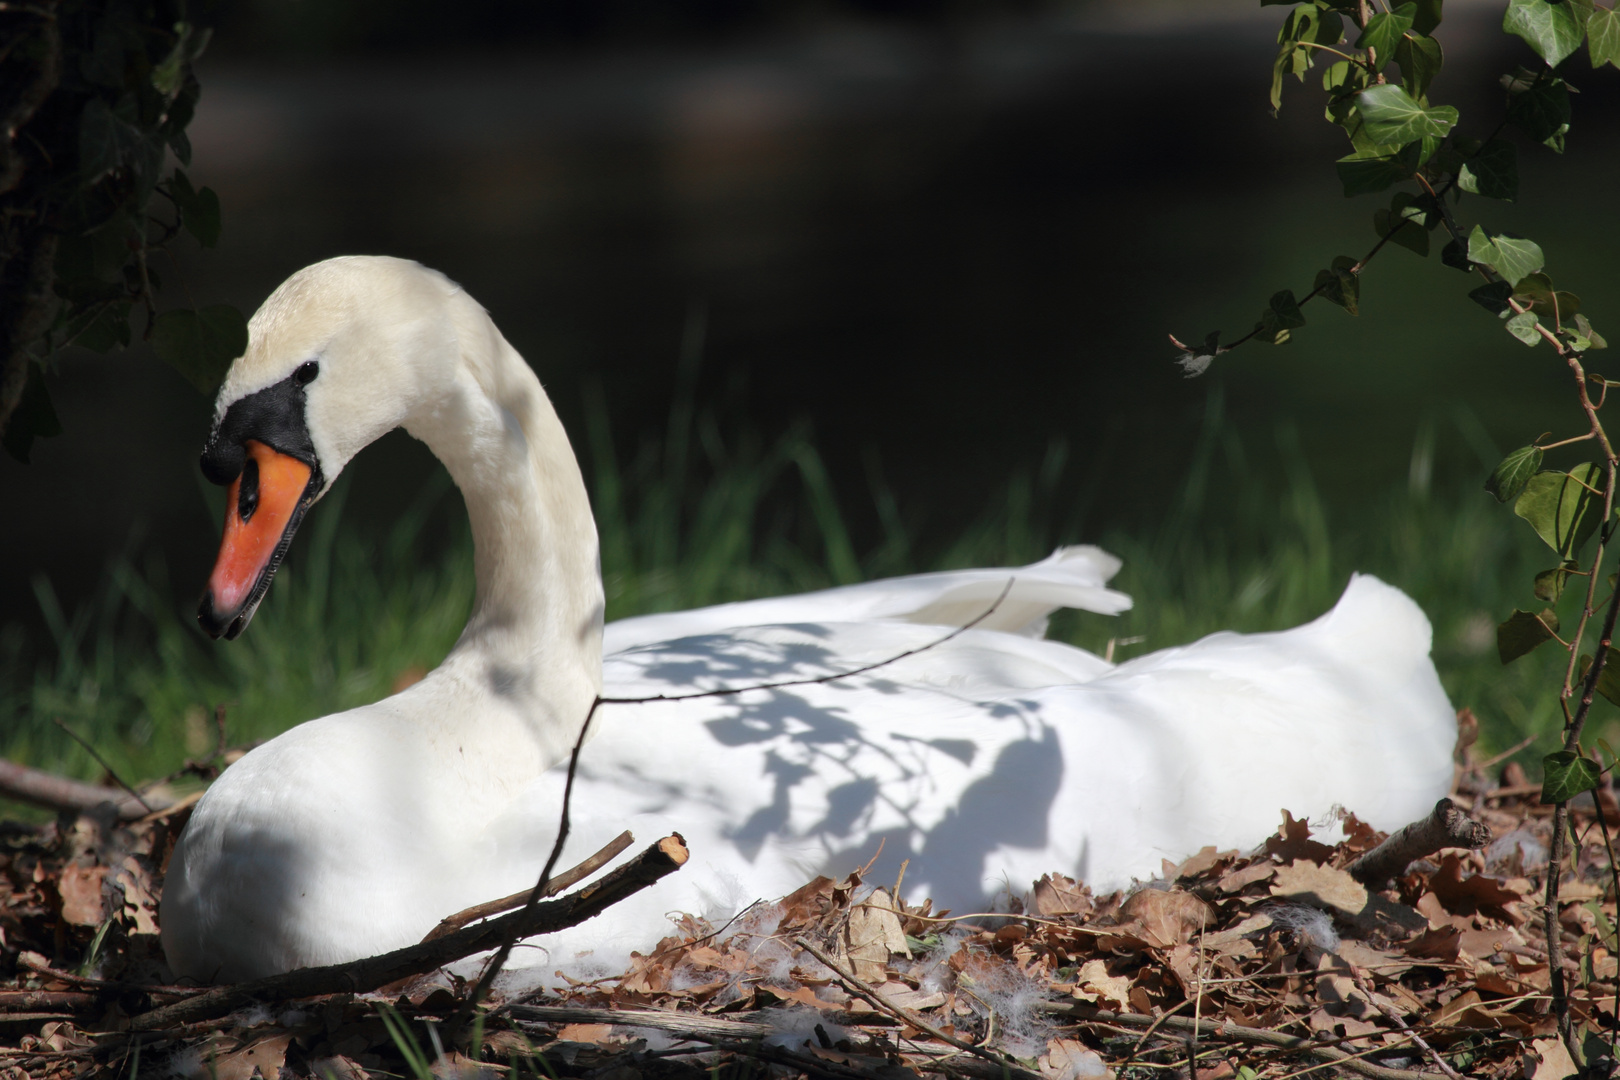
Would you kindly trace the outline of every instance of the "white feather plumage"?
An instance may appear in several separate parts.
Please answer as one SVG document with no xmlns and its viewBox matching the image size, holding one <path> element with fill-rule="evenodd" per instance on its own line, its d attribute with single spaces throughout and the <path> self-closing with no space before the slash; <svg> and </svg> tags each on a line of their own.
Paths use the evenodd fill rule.
<svg viewBox="0 0 1620 1080">
<path fill-rule="evenodd" d="M 536 378 L 476 304 L 444 277 L 402 260 L 349 257 L 306 268 L 277 290 L 251 322 L 251 345 L 220 391 L 219 410 L 317 356 L 322 368 L 308 395 L 308 426 L 328 480 L 363 446 L 399 424 L 429 444 L 462 489 L 473 525 L 479 594 L 467 629 L 446 661 L 419 684 L 380 703 L 302 724 L 233 764 L 198 805 L 172 860 L 161 912 L 164 946 L 177 974 L 222 982 L 367 955 L 417 941 L 447 913 L 530 885 L 554 839 L 565 755 L 599 686 L 610 697 L 648 696 L 845 672 L 927 644 L 980 614 L 1013 582 L 989 619 L 943 644 L 852 679 L 716 698 L 603 707 L 582 757 L 565 866 L 628 827 L 645 843 L 671 830 L 687 836 L 694 858 L 680 873 L 524 956 L 564 963 L 583 950 L 608 963 L 668 931 L 663 915 L 781 896 L 820 871 L 843 873 L 884 847 L 875 875 L 890 875 L 908 858 L 905 894 L 964 909 L 1056 870 L 1108 889 L 1207 845 L 1249 847 L 1276 827 L 1281 809 L 1313 817 L 1341 804 L 1381 828 L 1418 818 L 1449 785 L 1454 718 L 1429 659 L 1430 625 L 1410 598 L 1371 577 L 1354 577 L 1337 607 L 1310 624 L 1277 634 L 1221 634 L 1115 666 L 1081 650 L 1039 639 L 1046 615 L 1060 606 L 1117 614 L 1130 600 L 1105 586 L 1120 564 L 1097 548 L 1066 548 L 1032 567 L 942 573 L 622 621 L 604 630 L 595 528 L 569 443 Z"/>
</svg>

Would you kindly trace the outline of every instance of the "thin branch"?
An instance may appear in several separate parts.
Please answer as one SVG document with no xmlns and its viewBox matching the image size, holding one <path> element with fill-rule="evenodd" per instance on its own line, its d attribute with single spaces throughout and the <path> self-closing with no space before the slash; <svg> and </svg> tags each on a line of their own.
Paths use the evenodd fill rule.
<svg viewBox="0 0 1620 1080">
<path fill-rule="evenodd" d="M 498 948 L 503 941 L 550 933 L 579 924 L 679 869 L 690 857 L 680 834 L 671 834 L 595 882 L 563 897 L 459 930 L 435 941 L 408 946 L 382 955 L 329 966 L 299 969 L 272 977 L 212 989 L 129 1019 L 130 1031 L 149 1031 L 217 1017 L 250 1003 L 296 999 L 332 993 L 364 993 L 475 954 Z"/>
<path fill-rule="evenodd" d="M 1157 1023 L 1162 1027 L 1186 1034 L 1195 1027 L 1206 1038 L 1224 1037 L 1247 1043 L 1307 1054 L 1326 1065 L 1334 1066 L 1378 1080 L 1433 1080 L 1433 1074 L 1421 1071 L 1389 1068 L 1362 1061 L 1350 1054 L 1317 1043 L 1311 1038 L 1291 1036 L 1264 1029 L 1248 1028 L 1226 1021 L 1203 1020 L 1196 1024 L 1191 1018 L 1170 1016 L 1157 1018 L 1136 1014 L 1115 1012 L 1081 1004 L 1039 1002 L 1034 1007 L 1044 1013 L 1071 1016 L 1084 1021 L 1108 1023 L 1131 1028 L 1145 1028 Z M 1374 1051 L 1390 1049 L 1378 1046 Z"/>
<path fill-rule="evenodd" d="M 154 808 L 145 800 L 137 790 L 126 782 L 122 778 L 91 744 L 58 718 L 53 717 L 52 722 L 69 736 L 91 755 L 94 760 L 104 769 L 108 776 L 138 802 L 148 814 L 155 812 Z"/>
<path fill-rule="evenodd" d="M 768 683 L 703 691 L 632 698 L 601 697 L 596 704 L 641 704 L 736 695 L 754 691 L 772 690 L 798 686 L 823 684 L 858 676 L 942 646 L 990 617 L 1006 599 L 1017 578 L 1011 576 L 1001 592 L 986 610 L 967 623 L 955 628 L 940 638 L 881 660 L 846 671 Z"/>
<path fill-rule="evenodd" d="M 1398 1029 L 1404 1034 L 1451 1080 L 1463 1080 L 1462 1076 L 1427 1042 L 1409 1026 L 1399 1010 L 1386 1000 L 1377 995 L 1369 984 L 1363 972 L 1358 970 L 1353 973 L 1355 983 L 1369 1002 L 1395 1024 Z"/>
<path fill-rule="evenodd" d="M 81 782 L 0 758 L 0 798 L 10 799 L 56 811 L 86 812 L 111 802 L 122 820 L 138 819 L 148 812 L 143 801 L 130 798 L 114 790 Z M 163 809 L 173 804 L 168 800 L 155 798 L 149 792 L 148 800 L 159 803 Z"/>
<path fill-rule="evenodd" d="M 635 842 L 632 833 L 626 830 L 594 854 L 572 868 L 546 881 L 542 895 L 549 897 L 561 892 L 594 873 Z M 440 938 L 471 923 L 503 913 L 525 904 L 532 890 L 525 890 L 503 898 L 472 906 L 444 919 L 422 939 L 424 943 Z"/>
<path fill-rule="evenodd" d="M 1033 1080 L 1036 1076 L 1013 1061 L 983 1047 L 964 1041 L 935 1027 L 911 1011 L 900 1008 L 883 998 L 857 976 L 840 968 L 832 957 L 804 937 L 794 938 L 794 943 L 830 969 L 848 991 L 862 998 L 879 1010 L 932 1037 L 1002 1068 L 1007 1075 Z"/>
</svg>

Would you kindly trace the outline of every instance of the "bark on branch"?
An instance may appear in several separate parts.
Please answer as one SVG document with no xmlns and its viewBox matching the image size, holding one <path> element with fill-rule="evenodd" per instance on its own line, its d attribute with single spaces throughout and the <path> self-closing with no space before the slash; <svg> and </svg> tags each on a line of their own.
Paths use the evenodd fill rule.
<svg viewBox="0 0 1620 1080">
<path fill-rule="evenodd" d="M 85 783 L 15 763 L 0 758 L 0 797 L 58 811 L 86 812 L 106 803 L 112 803 L 121 820 L 135 820 L 153 811 L 167 809 L 173 801 L 154 794 L 144 795 L 145 804 L 125 792 Z"/>
<path fill-rule="evenodd" d="M 1393 833 L 1382 843 L 1359 858 L 1348 867 L 1348 872 L 1365 886 L 1376 887 L 1401 874 L 1412 862 L 1447 848 L 1481 849 L 1493 838 L 1487 826 L 1473 820 L 1449 798 L 1442 798 L 1428 817 L 1405 826 Z"/>
<path fill-rule="evenodd" d="M 1156 1028 L 1187 1034 L 1196 1031 L 1202 1039 L 1227 1038 L 1256 1045 L 1300 1052 L 1325 1063 L 1377 1080 L 1434 1080 L 1436 1074 L 1424 1071 L 1392 1068 L 1373 1064 L 1332 1047 L 1317 1045 L 1311 1039 L 1266 1029 L 1246 1028 L 1229 1021 L 1198 1020 L 1177 1016 L 1152 1016 L 1115 1012 L 1084 1005 L 1051 1002 L 1037 1004 L 1036 1009 L 1049 1014 L 1066 1015 L 1080 1020 L 1130 1028 Z"/>
<path fill-rule="evenodd" d="M 287 1000 L 340 992 L 365 993 L 412 975 L 420 974 L 468 956 L 498 948 L 504 941 L 558 931 L 578 924 L 679 869 L 689 858 L 683 837 L 673 833 L 595 882 L 567 896 L 392 952 L 339 965 L 301 969 L 276 976 L 209 990 L 193 997 L 137 1015 L 130 1020 L 130 1030 L 148 1031 L 217 1017 L 251 1002 Z"/>
<path fill-rule="evenodd" d="M 437 940 L 467 925 L 514 909 L 526 904 L 533 890 L 527 889 L 509 896 L 470 907 L 444 919 L 424 937 L 423 943 Z M 627 829 L 596 853 L 569 870 L 550 878 L 542 888 L 542 897 L 555 895 L 591 875 L 635 842 L 633 836 Z"/>
</svg>

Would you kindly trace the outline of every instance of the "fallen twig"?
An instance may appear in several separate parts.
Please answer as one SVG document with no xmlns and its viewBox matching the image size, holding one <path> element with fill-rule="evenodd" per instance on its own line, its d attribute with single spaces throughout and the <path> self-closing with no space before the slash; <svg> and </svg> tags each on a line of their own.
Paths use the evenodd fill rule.
<svg viewBox="0 0 1620 1080">
<path fill-rule="evenodd" d="M 794 939 L 794 944 L 803 949 L 831 970 L 848 991 L 862 998 L 877 1009 L 938 1040 L 989 1062 L 1007 1075 L 1034 1079 L 1037 1075 L 1024 1069 L 1011 1059 L 980 1046 L 962 1040 L 937 1028 L 910 1011 L 898 1007 L 884 999 L 863 981 L 851 973 L 844 971 L 829 954 L 801 936 Z"/>
<path fill-rule="evenodd" d="M 1035 1004 L 1039 1011 L 1130 1028 L 1148 1027 L 1156 1022 L 1164 1028 L 1190 1034 L 1195 1029 L 1206 1038 L 1219 1037 L 1308 1054 L 1325 1063 L 1378 1080 L 1433 1080 L 1433 1074 L 1420 1071 L 1389 1068 L 1360 1060 L 1343 1051 L 1317 1044 L 1312 1039 L 1287 1035 L 1269 1030 L 1243 1027 L 1229 1022 L 1197 1021 L 1184 1017 L 1155 1017 L 1100 1009 L 1087 1005 L 1053 1002 Z"/>
<path fill-rule="evenodd" d="M 249 1002 L 303 998 L 338 992 L 363 993 L 477 953 L 497 948 L 502 942 L 560 930 L 578 924 L 675 871 L 686 862 L 689 854 L 679 833 L 663 839 L 601 879 L 567 896 L 456 931 L 436 940 L 343 964 L 303 969 L 245 983 L 211 989 L 182 1001 L 137 1015 L 129 1021 L 131 1031 L 147 1031 L 218 1016 Z"/>
<path fill-rule="evenodd" d="M 502 1010 L 520 1021 L 534 1021 L 551 1024 L 606 1024 L 663 1031 L 695 1041 L 732 1050 L 764 1060 L 785 1064 L 840 1080 L 866 1075 L 859 1071 L 797 1053 L 790 1049 L 763 1045 L 762 1040 L 775 1032 L 764 1022 L 746 1022 L 655 1010 L 618 1010 L 597 1008 L 512 1005 Z"/>
<path fill-rule="evenodd" d="M 1390 835 L 1385 841 L 1350 864 L 1348 872 L 1364 885 L 1376 887 L 1401 874 L 1413 862 L 1446 848 L 1482 848 L 1492 839 L 1489 827 L 1472 819 L 1449 798 L 1441 798 L 1427 817 L 1403 827 Z"/>
<path fill-rule="evenodd" d="M 1408 1036 L 1450 1080 L 1463 1080 L 1462 1076 L 1426 1041 L 1408 1025 L 1402 1013 L 1386 1000 L 1378 996 L 1363 972 L 1357 970 L 1354 975 L 1356 985 L 1369 1002 L 1395 1024 L 1402 1033 Z"/>
<path fill-rule="evenodd" d="M 549 879 L 542 888 L 542 897 L 556 895 L 594 873 L 635 842 L 633 836 L 627 829 L 597 852 L 572 868 Z M 509 896 L 470 907 L 444 919 L 422 939 L 424 943 L 436 940 L 471 923 L 515 909 L 525 904 L 533 890 L 527 889 Z"/>
<path fill-rule="evenodd" d="M 113 804 L 120 819 L 132 820 L 168 806 L 173 800 L 149 793 L 142 799 L 114 790 L 78 781 L 0 758 L 0 797 L 58 811 L 86 812 L 107 803 Z"/>
</svg>

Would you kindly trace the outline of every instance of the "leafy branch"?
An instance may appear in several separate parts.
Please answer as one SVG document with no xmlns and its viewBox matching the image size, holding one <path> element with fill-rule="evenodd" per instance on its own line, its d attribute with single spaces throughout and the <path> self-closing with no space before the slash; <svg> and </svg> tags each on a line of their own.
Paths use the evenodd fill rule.
<svg viewBox="0 0 1620 1080">
<path fill-rule="evenodd" d="M 0 356 L 0 440 L 11 455 L 26 462 L 33 439 L 61 433 L 44 377 L 51 360 L 70 344 L 103 352 L 133 344 L 138 315 L 140 339 L 206 393 L 216 386 L 227 364 L 246 347 L 246 323 L 240 312 L 227 305 L 159 311 L 162 276 L 154 261 L 184 234 L 211 248 L 221 233 L 218 195 L 190 181 L 191 145 L 186 133 L 201 91 L 192 67 L 208 44 L 209 32 L 188 19 L 186 0 L 43 0 L 30 5 L 0 4 L 0 132 Z"/>
<path fill-rule="evenodd" d="M 1307 323 L 1301 309 L 1319 295 L 1357 316 L 1361 273 L 1390 242 L 1426 258 L 1435 232 L 1444 229 L 1440 263 L 1482 279 L 1467 295 L 1501 321 L 1506 332 L 1527 346 L 1549 345 L 1571 376 L 1581 416 L 1581 433 L 1547 443 L 1543 435 L 1505 457 L 1484 485 L 1554 550 L 1557 565 L 1536 575 L 1531 590 L 1546 606 L 1541 611 L 1516 610 L 1497 627 L 1498 652 L 1505 665 L 1552 641 L 1568 653 L 1557 695 L 1564 719 L 1563 748 L 1545 757 L 1542 802 L 1555 806 L 1545 909 L 1552 1003 L 1562 1038 L 1578 1062 L 1585 1057 L 1571 1015 L 1559 925 L 1561 868 L 1569 852 L 1569 800 L 1598 788 L 1605 771 L 1582 743 L 1586 724 L 1597 695 L 1620 704 L 1620 655 L 1612 645 L 1620 602 L 1616 575 L 1603 573 L 1616 528 L 1618 458 L 1601 418 L 1610 380 L 1586 369 L 1589 355 L 1607 344 L 1583 312 L 1581 297 L 1553 285 L 1542 248 L 1531 240 L 1458 221 L 1457 210 L 1466 195 L 1512 202 L 1519 197 L 1518 148 L 1504 133 L 1510 130 L 1559 154 L 1564 150 L 1572 116 L 1567 64 L 1584 44 L 1592 70 L 1620 64 L 1620 12 L 1588 0 L 1508 0 L 1502 27 L 1525 42 L 1541 61 L 1535 69 L 1520 66 L 1500 78 L 1504 109 L 1484 139 L 1463 134 L 1457 108 L 1430 102 L 1426 92 L 1444 65 L 1444 51 L 1433 34 L 1442 22 L 1442 0 L 1415 0 L 1378 11 L 1366 0 L 1313 0 L 1293 5 L 1280 30 L 1271 83 L 1271 107 L 1280 109 L 1287 75 L 1302 81 L 1321 59 L 1326 119 L 1344 131 L 1351 150 L 1334 164 L 1346 198 L 1400 188 L 1371 219 L 1378 241 L 1362 259 L 1336 256 L 1301 300 L 1288 288 L 1274 294 L 1251 331 L 1223 346 L 1216 330 L 1194 346 L 1171 337 L 1186 376 L 1202 375 L 1216 358 L 1254 340 L 1286 345 Z M 1593 459 L 1567 470 L 1542 469 L 1547 449 L 1592 443 Z M 1572 628 L 1562 637 L 1557 607 L 1571 578 L 1586 579 Z M 1599 580 L 1608 582 L 1609 596 L 1598 598 Z M 1601 610 L 1595 646 L 1588 641 Z M 1261 0 L 1263 6 L 1294 0 Z"/>
</svg>

